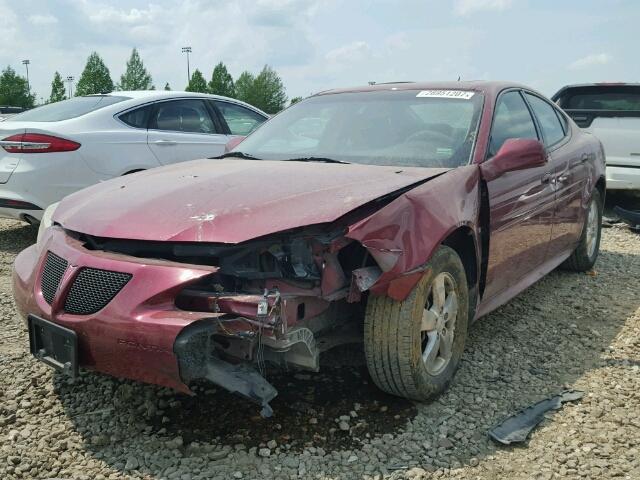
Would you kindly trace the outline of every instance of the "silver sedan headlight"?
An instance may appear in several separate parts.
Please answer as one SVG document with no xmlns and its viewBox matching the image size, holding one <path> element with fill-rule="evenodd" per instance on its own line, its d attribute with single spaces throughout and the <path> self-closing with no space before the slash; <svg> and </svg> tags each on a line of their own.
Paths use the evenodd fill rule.
<svg viewBox="0 0 640 480">
<path fill-rule="evenodd" d="M 54 212 L 59 204 L 57 201 L 56 203 L 49 205 L 45 210 L 41 219 L 37 236 L 37 244 L 39 244 L 43 236 L 46 229 L 52 226 L 52 216 Z"/>
</svg>

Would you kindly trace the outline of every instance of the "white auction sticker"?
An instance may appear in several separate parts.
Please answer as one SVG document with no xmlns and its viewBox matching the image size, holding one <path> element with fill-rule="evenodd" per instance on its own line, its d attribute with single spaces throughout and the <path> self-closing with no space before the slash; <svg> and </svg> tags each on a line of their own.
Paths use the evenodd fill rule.
<svg viewBox="0 0 640 480">
<path fill-rule="evenodd" d="M 467 100 L 472 98 L 475 92 L 471 91 L 453 90 L 423 90 L 418 93 L 415 97 L 430 98 L 452 98 L 463 99 Z"/>
</svg>

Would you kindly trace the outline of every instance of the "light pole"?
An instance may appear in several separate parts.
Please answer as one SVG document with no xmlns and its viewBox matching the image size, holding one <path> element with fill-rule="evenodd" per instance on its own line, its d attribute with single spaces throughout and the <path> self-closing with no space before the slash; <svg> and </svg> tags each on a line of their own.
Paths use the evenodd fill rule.
<svg viewBox="0 0 640 480">
<path fill-rule="evenodd" d="M 72 87 L 74 79 L 74 77 L 72 76 L 68 76 L 66 77 L 66 81 L 68 84 L 68 98 L 72 98 Z"/>
<path fill-rule="evenodd" d="M 188 47 L 182 47 L 182 53 L 186 53 L 187 55 L 187 66 L 188 80 L 188 84 L 190 81 L 190 70 L 189 59 L 189 55 L 192 51 L 192 49 L 189 45 Z"/>
<path fill-rule="evenodd" d="M 22 64 L 25 65 L 26 71 L 26 76 L 29 92 L 30 92 L 29 74 L 28 69 L 28 65 L 30 64 L 30 60 L 26 59 L 24 60 L 22 60 Z"/>
</svg>

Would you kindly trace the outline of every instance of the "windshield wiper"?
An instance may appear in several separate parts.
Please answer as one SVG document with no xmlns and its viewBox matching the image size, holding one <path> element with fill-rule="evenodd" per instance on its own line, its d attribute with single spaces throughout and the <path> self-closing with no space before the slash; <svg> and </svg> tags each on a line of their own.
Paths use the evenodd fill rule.
<svg viewBox="0 0 640 480">
<path fill-rule="evenodd" d="M 250 154 L 238 151 L 233 151 L 224 154 L 217 157 L 212 157 L 215 158 L 220 159 L 232 157 L 235 158 L 240 158 L 252 160 L 262 160 Z"/>
<path fill-rule="evenodd" d="M 292 161 L 309 162 L 332 163 L 345 164 L 349 164 L 350 162 L 343 161 L 325 157 L 315 157 L 312 156 L 308 157 L 301 157 L 297 158 L 283 159 L 283 161 Z"/>
</svg>

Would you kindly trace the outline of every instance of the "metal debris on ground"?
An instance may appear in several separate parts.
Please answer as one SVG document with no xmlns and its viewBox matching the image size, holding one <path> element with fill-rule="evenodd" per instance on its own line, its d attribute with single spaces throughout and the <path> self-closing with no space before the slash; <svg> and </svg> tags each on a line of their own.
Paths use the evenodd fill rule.
<svg viewBox="0 0 640 480">
<path fill-rule="evenodd" d="M 546 411 L 560 409 L 563 403 L 579 400 L 584 396 L 584 392 L 576 390 L 569 390 L 561 393 L 538 402 L 524 409 L 520 412 L 507 418 L 491 429 L 488 433 L 490 437 L 497 442 L 506 445 L 525 441 L 529 434 L 544 418 Z"/>
</svg>

